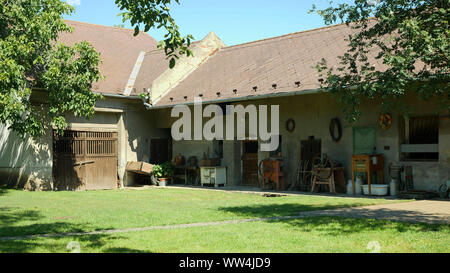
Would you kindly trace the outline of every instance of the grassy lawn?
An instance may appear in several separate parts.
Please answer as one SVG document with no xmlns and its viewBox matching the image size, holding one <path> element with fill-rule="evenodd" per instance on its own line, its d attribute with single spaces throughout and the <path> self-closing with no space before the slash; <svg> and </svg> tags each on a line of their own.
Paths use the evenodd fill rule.
<svg viewBox="0 0 450 273">
<path fill-rule="evenodd" d="M 3 190 L 0 196 L 0 237 L 39 234 L 87 231 L 176 224 L 277 216 L 295 215 L 302 211 L 318 210 L 394 202 L 390 200 L 359 198 L 340 198 L 313 196 L 264 197 L 256 194 L 235 193 L 220 191 L 205 191 L 185 189 L 175 189 L 167 188 L 161 189 L 106 191 L 74 192 L 29 192 L 13 190 Z"/>
<path fill-rule="evenodd" d="M 4 189 L 0 189 L 0 237 L 127 228 L 266 217 L 293 215 L 306 211 L 398 202 L 392 200 L 360 198 L 342 198 L 318 196 L 290 196 L 269 198 L 254 194 L 166 188 L 160 189 L 108 191 L 74 192 L 28 192 Z M 66 252 L 66 244 L 72 241 L 78 241 L 81 245 L 82 252 L 367 252 L 367 242 L 378 241 L 385 252 L 449 252 L 450 229 L 448 225 L 432 225 L 397 223 L 374 220 L 316 217 L 284 221 L 268 221 L 182 229 L 158 230 L 132 233 L 58 238 L 38 238 L 9 241 L 0 241 L 0 252 Z"/>
<path fill-rule="evenodd" d="M 377 220 L 350 219 L 323 217 L 310 218 L 282 221 L 258 222 L 229 225 L 167 230 L 158 230 L 143 232 L 60 238 L 46 238 L 1 242 L 0 247 L 0 252 L 67 252 L 66 245 L 72 241 L 80 242 L 81 252 L 154 252 L 161 253 L 182 252 L 207 253 L 248 252 L 252 253 L 265 252 L 291 252 L 295 253 L 308 252 L 355 252 L 362 253 L 371 251 L 366 248 L 369 242 L 376 241 L 380 244 L 380 252 L 449 252 L 450 236 L 450 227 L 445 225 L 410 224 Z"/>
</svg>

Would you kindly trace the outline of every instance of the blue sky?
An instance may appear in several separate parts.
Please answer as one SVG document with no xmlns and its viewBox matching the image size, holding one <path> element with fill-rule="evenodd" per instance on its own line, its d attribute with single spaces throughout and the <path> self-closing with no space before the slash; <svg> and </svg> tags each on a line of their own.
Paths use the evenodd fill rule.
<svg viewBox="0 0 450 273">
<path fill-rule="evenodd" d="M 314 3 L 319 7 L 326 7 L 329 0 L 313 0 L 309 1 L 303 0 L 182 0 L 180 5 L 174 4 L 170 5 L 172 15 L 178 24 L 183 35 L 192 34 L 196 40 L 200 40 L 212 30 L 228 45 L 233 45 L 319 27 L 324 26 L 323 20 L 317 15 L 308 13 Z M 76 10 L 75 14 L 64 17 L 68 19 L 110 26 L 123 23 L 121 17 L 117 16 L 120 12 L 113 0 L 66 0 L 75 6 Z M 149 34 L 159 41 L 163 38 L 164 32 L 160 30 L 150 30 Z M 125 27 L 131 27 L 127 23 Z"/>
</svg>

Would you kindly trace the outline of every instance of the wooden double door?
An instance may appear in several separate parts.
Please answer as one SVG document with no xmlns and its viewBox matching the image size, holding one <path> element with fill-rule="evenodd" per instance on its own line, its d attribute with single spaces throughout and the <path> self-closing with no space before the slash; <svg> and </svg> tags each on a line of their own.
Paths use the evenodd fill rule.
<svg viewBox="0 0 450 273">
<path fill-rule="evenodd" d="M 63 134 L 53 133 L 53 150 L 54 154 L 53 161 L 53 172 L 56 190 L 90 190 L 113 189 L 118 187 L 118 143 L 117 132 L 72 131 L 67 129 Z"/>
</svg>

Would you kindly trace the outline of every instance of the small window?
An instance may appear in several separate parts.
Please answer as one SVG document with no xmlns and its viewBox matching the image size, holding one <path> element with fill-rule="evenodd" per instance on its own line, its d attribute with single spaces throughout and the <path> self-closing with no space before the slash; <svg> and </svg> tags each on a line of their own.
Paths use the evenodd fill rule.
<svg viewBox="0 0 450 273">
<path fill-rule="evenodd" d="M 404 127 L 404 137 L 403 144 L 401 147 L 402 159 L 406 161 L 439 161 L 439 116 L 427 116 L 425 117 L 417 117 L 405 118 L 403 123 Z"/>
</svg>

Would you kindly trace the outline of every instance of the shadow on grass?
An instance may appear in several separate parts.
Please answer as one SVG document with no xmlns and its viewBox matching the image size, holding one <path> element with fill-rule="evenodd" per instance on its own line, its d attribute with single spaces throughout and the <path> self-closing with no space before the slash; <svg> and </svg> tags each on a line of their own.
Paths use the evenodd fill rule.
<svg viewBox="0 0 450 273">
<path fill-rule="evenodd" d="M 0 253 L 39 253 L 43 252 L 58 253 L 68 253 L 72 252 L 74 248 L 68 245 L 74 242 L 80 244 L 79 252 L 84 253 L 94 252 L 115 253 L 138 253 L 142 251 L 130 248 L 111 248 L 101 249 L 116 240 L 120 240 L 124 238 L 116 235 L 104 234 L 101 235 L 93 235 L 79 236 L 63 237 L 41 238 L 22 239 L 16 240 L 0 241 Z"/>
<path fill-rule="evenodd" d="M 48 252 L 72 252 L 67 248 L 67 244 L 72 241 L 80 243 L 82 253 L 84 248 L 91 249 L 97 252 L 106 245 L 115 240 L 119 240 L 123 238 L 117 235 L 106 234 L 62 237 L 37 237 L 29 238 L 26 236 L 35 235 L 81 232 L 92 230 L 92 226 L 59 221 L 47 223 L 36 223 L 44 218 L 38 211 L 32 210 L 21 210 L 20 208 L 6 207 L 0 207 L 0 253 L 25 253 Z M 136 253 L 141 251 L 131 248 L 109 248 L 101 250 L 102 252 L 115 253 Z"/>
<path fill-rule="evenodd" d="M 241 216 L 251 218 L 262 218 L 282 216 L 291 216 L 298 215 L 302 212 L 323 210 L 343 208 L 347 208 L 364 205 L 366 204 L 351 203 L 353 204 L 338 204 L 334 205 L 328 204 L 314 204 L 308 205 L 302 204 L 288 203 L 283 204 L 257 205 L 245 206 L 223 207 L 219 208 L 220 211 L 225 212 L 232 213 Z"/>
<path fill-rule="evenodd" d="M 271 223 L 283 223 L 289 225 L 302 232 L 313 232 L 329 236 L 343 236 L 358 233 L 363 233 L 389 231 L 404 233 L 405 232 L 450 232 L 450 229 L 448 225 L 438 225 L 419 223 L 396 222 L 385 220 L 365 219 L 334 217 L 326 217 L 322 216 L 320 217 L 310 217 L 285 221 L 277 220 L 268 222 Z"/>
<path fill-rule="evenodd" d="M 151 252 L 147 252 L 139 250 L 129 248 L 121 247 L 115 247 L 111 248 L 108 248 L 102 251 L 104 253 L 149 253 Z"/>
<path fill-rule="evenodd" d="M 86 225 L 76 224 L 68 222 L 59 221 L 43 223 L 37 223 L 45 218 L 36 210 L 24 210 L 14 207 L 0 207 L 0 237 L 7 237 L 22 236 L 43 234 L 47 234 L 71 232 L 79 232 L 86 231 L 89 227 Z"/>
<path fill-rule="evenodd" d="M 365 232 L 390 229 L 399 232 L 406 232 L 410 231 L 421 232 L 426 232 L 443 231 L 450 232 L 450 226 L 442 216 L 417 211 L 405 210 L 374 209 L 357 208 L 355 211 L 342 213 L 332 212 L 323 213 L 319 210 L 342 208 L 347 208 L 358 206 L 358 204 L 322 205 L 284 204 L 273 204 L 269 205 L 241 206 L 219 208 L 219 210 L 248 218 L 266 218 L 284 216 L 299 216 L 304 212 L 313 212 L 303 218 L 286 220 L 277 220 L 267 221 L 270 223 L 288 223 L 304 232 L 313 231 L 318 231 L 333 235 L 341 235 L 351 233 Z"/>
<path fill-rule="evenodd" d="M 6 195 L 7 194 L 9 189 L 5 186 L 0 186 L 0 196 Z"/>
</svg>

